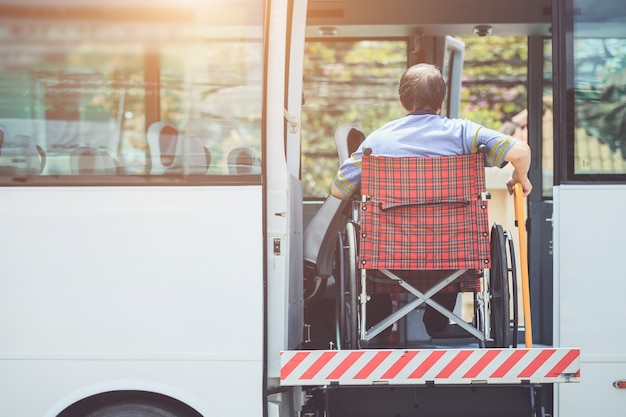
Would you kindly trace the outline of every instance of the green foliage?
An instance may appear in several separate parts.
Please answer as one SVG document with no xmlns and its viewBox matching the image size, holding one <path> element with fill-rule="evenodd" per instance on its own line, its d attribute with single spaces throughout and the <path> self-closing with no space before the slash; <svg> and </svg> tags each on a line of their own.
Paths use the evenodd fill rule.
<svg viewBox="0 0 626 417">
<path fill-rule="evenodd" d="M 460 38 L 465 44 L 465 53 L 463 77 L 463 84 L 461 96 L 461 116 L 497 130 L 502 124 L 527 107 L 526 79 L 527 67 L 527 43 L 525 37 L 479 37 L 473 36 Z"/>
<path fill-rule="evenodd" d="M 407 66 L 407 43 L 403 41 L 330 41 L 326 42 L 309 42 L 306 46 L 304 68 L 305 75 L 304 102 L 302 118 L 302 177 L 305 196 L 309 198 L 324 198 L 328 195 L 331 183 L 339 164 L 337 158 L 334 137 L 335 130 L 344 123 L 357 123 L 367 135 L 388 121 L 404 116 L 397 95 L 398 78 Z M 464 37 L 460 39 L 466 44 L 463 83 L 461 97 L 461 116 L 494 129 L 499 129 L 503 123 L 526 107 L 526 78 L 527 46 L 525 37 Z"/>
<path fill-rule="evenodd" d="M 336 41 L 334 42 L 309 42 L 305 54 L 305 78 L 304 101 L 302 120 L 303 153 L 302 162 L 302 176 L 305 196 L 321 198 L 328 196 L 332 179 L 339 165 L 334 138 L 335 130 L 344 123 L 357 123 L 366 134 L 379 127 L 385 122 L 403 116 L 397 96 L 397 77 L 406 67 L 406 41 Z"/>
</svg>

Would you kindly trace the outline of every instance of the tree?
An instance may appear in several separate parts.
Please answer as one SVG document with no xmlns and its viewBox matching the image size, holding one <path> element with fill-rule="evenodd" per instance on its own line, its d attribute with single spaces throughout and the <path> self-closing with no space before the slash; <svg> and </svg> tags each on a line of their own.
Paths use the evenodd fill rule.
<svg viewBox="0 0 626 417">
<path fill-rule="evenodd" d="M 465 44 L 465 53 L 463 77 L 463 85 L 461 97 L 461 116 L 495 129 L 499 129 L 504 121 L 508 120 L 527 107 L 527 43 L 525 37 L 479 37 L 473 36 L 460 38 Z"/>
</svg>

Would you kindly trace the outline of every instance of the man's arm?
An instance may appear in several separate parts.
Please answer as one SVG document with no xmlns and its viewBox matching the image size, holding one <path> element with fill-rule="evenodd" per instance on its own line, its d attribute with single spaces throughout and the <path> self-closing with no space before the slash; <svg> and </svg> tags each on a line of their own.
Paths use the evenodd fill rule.
<svg viewBox="0 0 626 417">
<path fill-rule="evenodd" d="M 513 194 L 514 186 L 517 182 L 521 184 L 525 196 L 529 195 L 532 189 L 532 185 L 528 177 L 528 173 L 531 161 L 531 149 L 524 141 L 517 140 L 511 148 L 506 154 L 504 158 L 507 161 L 511 163 L 514 169 L 509 179 L 506 184 L 509 194 Z"/>
<path fill-rule="evenodd" d="M 361 155 L 359 151 L 355 151 L 347 160 L 343 162 L 332 181 L 331 190 L 331 195 L 339 199 L 348 200 L 357 192 L 360 187 L 361 175 Z"/>
<path fill-rule="evenodd" d="M 350 196 L 345 195 L 336 185 L 333 180 L 333 182 L 331 188 L 331 195 L 339 199 L 346 200 L 350 199 Z"/>
</svg>

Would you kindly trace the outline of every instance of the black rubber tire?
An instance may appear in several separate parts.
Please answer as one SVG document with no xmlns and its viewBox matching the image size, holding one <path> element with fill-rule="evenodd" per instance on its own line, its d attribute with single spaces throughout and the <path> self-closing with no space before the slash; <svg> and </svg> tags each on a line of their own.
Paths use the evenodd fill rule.
<svg viewBox="0 0 626 417">
<path fill-rule="evenodd" d="M 511 278 L 510 281 L 511 285 L 512 307 L 512 325 L 513 329 L 512 334 L 511 347 L 515 348 L 518 346 L 519 324 L 519 310 L 517 276 L 517 270 L 514 246 L 510 233 L 507 233 L 508 240 L 509 256 Z"/>
<path fill-rule="evenodd" d="M 347 280 L 345 276 L 346 272 L 345 237 L 345 230 L 338 233 L 335 255 L 335 288 L 336 292 L 335 303 L 335 318 L 336 348 L 340 350 L 344 349 L 348 338 L 347 334 L 348 328 L 346 317 L 347 306 L 346 305 L 346 286 Z"/>
<path fill-rule="evenodd" d="M 339 275 L 337 289 L 337 294 L 338 304 L 336 309 L 337 313 L 338 340 L 337 345 L 338 349 L 356 349 L 358 346 L 358 310 L 357 276 L 358 272 L 357 263 L 357 227 L 354 223 L 349 222 L 338 239 L 338 265 Z"/>
<path fill-rule="evenodd" d="M 358 349 L 359 331 L 359 318 L 358 287 L 357 283 L 359 279 L 359 270 L 357 266 L 358 258 L 357 239 L 357 226 L 353 223 L 349 222 L 346 227 L 346 232 L 348 239 L 348 272 L 349 284 L 350 302 L 349 306 L 350 324 L 350 343 L 349 348 L 354 349 Z"/>
<path fill-rule="evenodd" d="M 172 409 L 165 408 L 165 407 L 147 402 L 135 401 L 126 401 L 104 406 L 86 415 L 86 417 L 187 417 L 189 414 L 182 414 Z"/>
<path fill-rule="evenodd" d="M 491 258 L 490 281 L 490 312 L 491 336 L 494 341 L 494 347 L 509 347 L 510 343 L 510 312 L 509 271 L 506 238 L 502 226 L 496 223 L 492 226 L 491 233 Z"/>
</svg>

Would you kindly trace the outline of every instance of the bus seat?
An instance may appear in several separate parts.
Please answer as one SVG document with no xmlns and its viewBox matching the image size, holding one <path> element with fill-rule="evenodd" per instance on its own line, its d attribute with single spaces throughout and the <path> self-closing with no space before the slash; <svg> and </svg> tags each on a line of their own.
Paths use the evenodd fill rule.
<svg viewBox="0 0 626 417">
<path fill-rule="evenodd" d="M 231 150 L 228 155 L 228 169 L 230 174 L 261 174 L 261 161 L 249 147 L 238 147 Z"/>
<path fill-rule="evenodd" d="M 175 124 L 163 121 L 153 123 L 148 129 L 147 134 L 147 139 L 151 156 L 152 167 L 151 172 L 154 175 L 167 174 L 206 174 L 211 162 L 211 153 L 197 136 L 191 135 L 182 135 Z"/>
<path fill-rule="evenodd" d="M 320 288 L 321 281 L 332 275 L 335 248 L 338 234 L 344 229 L 346 224 L 351 218 L 351 212 L 352 202 L 348 200 L 341 200 L 329 195 L 308 224 L 304 233 L 304 265 L 306 282 L 315 281 L 314 289 Z M 366 137 L 356 124 L 349 123 L 341 126 L 335 131 L 335 140 L 340 163 L 347 159 L 358 147 Z M 313 290 L 310 297 L 317 291 Z"/>
<path fill-rule="evenodd" d="M 72 151 L 70 155 L 70 170 L 73 175 L 115 175 L 118 171 L 118 167 L 114 158 L 112 157 L 105 151 L 86 146 L 82 146 Z"/>
<path fill-rule="evenodd" d="M 350 157 L 353 152 L 357 150 L 365 138 L 364 134 L 356 124 L 352 123 L 346 123 L 337 128 L 335 135 L 335 140 L 340 164 Z"/>
<path fill-rule="evenodd" d="M 150 152 L 152 165 L 152 174 L 163 174 L 169 168 L 173 166 L 174 157 L 178 141 L 179 132 L 177 127 L 172 123 L 159 121 L 150 125 L 147 132 L 147 140 Z"/>
<path fill-rule="evenodd" d="M 172 167 L 168 169 L 168 173 L 199 174 L 206 175 L 211 163 L 211 154 L 208 148 L 205 146 L 200 138 L 191 134 L 182 135 L 182 140 L 179 144 L 176 153 Z"/>
<path fill-rule="evenodd" d="M 10 135 L 7 127 L 0 124 L 0 175 L 40 175 L 43 171 L 46 164 L 46 153 L 41 147 L 37 145 L 31 136 L 22 134 Z"/>
</svg>

